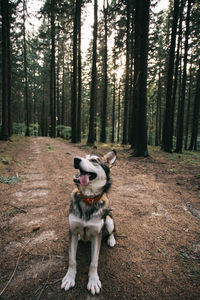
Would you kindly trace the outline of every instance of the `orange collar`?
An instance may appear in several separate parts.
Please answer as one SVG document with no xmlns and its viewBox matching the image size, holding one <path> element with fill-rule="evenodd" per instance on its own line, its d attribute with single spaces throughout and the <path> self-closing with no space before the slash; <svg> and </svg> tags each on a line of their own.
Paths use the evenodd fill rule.
<svg viewBox="0 0 200 300">
<path fill-rule="evenodd" d="M 102 195 L 98 195 L 98 196 L 92 198 L 90 197 L 85 197 L 80 191 L 80 195 L 82 199 L 83 199 L 85 203 L 91 206 L 99 201 L 102 197 Z"/>
</svg>

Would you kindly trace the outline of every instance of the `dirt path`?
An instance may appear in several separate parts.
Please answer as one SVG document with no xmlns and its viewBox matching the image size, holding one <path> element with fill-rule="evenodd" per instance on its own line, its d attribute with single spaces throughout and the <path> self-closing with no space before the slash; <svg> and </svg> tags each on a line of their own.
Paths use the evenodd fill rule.
<svg viewBox="0 0 200 300">
<path fill-rule="evenodd" d="M 170 171 L 176 166 L 173 161 L 163 160 L 155 155 L 145 159 L 128 158 L 127 151 L 118 150 L 118 160 L 112 171 L 113 184 L 109 196 L 117 228 L 117 246 L 113 249 L 109 249 L 104 241 L 102 245 L 99 263 L 99 274 L 103 287 L 100 295 L 93 297 L 86 291 L 87 277 L 90 258 L 90 246 L 80 243 L 78 251 L 78 273 L 75 287 L 68 292 L 60 289 L 61 278 L 65 275 L 68 263 L 68 223 L 67 219 L 69 204 L 69 196 L 73 188 L 72 178 L 74 173 L 73 164 L 73 155 L 83 156 L 89 151 L 64 141 L 45 138 L 28 138 L 20 147 L 14 144 L 10 149 L 7 143 L 0 144 L 0 153 L 14 154 L 16 159 L 10 159 L 9 166 L 1 169 L 2 176 L 14 175 L 18 173 L 22 181 L 13 185 L 9 185 L 0 183 L 1 213 L 0 218 L 1 222 L 0 237 L 1 244 L 0 293 L 5 289 L 0 299 L 129 299 L 200 299 L 200 226 L 199 181 L 194 179 L 193 170 L 183 170 L 178 175 Z M 108 149 L 101 148 L 97 153 L 104 154 Z"/>
</svg>

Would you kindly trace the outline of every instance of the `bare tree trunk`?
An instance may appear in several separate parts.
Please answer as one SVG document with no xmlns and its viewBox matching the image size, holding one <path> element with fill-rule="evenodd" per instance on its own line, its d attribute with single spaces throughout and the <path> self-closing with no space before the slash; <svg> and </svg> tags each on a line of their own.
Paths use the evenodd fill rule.
<svg viewBox="0 0 200 300">
<path fill-rule="evenodd" d="M 186 119 L 185 134 L 185 150 L 187 150 L 188 144 L 188 135 L 189 129 L 190 115 L 190 111 L 191 97 L 191 93 L 192 77 L 192 64 L 190 67 L 190 78 L 189 82 L 190 82 L 187 102 L 188 102 L 187 105 L 187 112 Z"/>
<path fill-rule="evenodd" d="M 128 117 L 128 112 L 129 94 L 129 55 L 130 43 L 129 39 L 130 25 L 130 5 L 129 0 L 125 3 L 127 3 L 126 10 L 127 8 L 127 14 L 126 33 L 126 71 L 125 86 L 124 105 L 124 111 L 123 130 L 123 137 L 122 144 L 127 144 L 127 135 Z"/>
<path fill-rule="evenodd" d="M 147 141 L 147 125 L 146 121 L 147 107 L 147 70 L 148 48 L 148 40 L 149 22 L 149 18 L 150 0 L 136 1 L 135 32 L 135 47 L 138 47 L 137 56 L 134 61 L 134 63 L 137 63 L 136 74 L 133 76 L 138 79 L 134 88 L 136 89 L 134 93 L 136 104 L 136 114 L 135 127 L 136 133 L 134 146 L 133 144 L 134 149 L 134 156 L 148 156 Z"/>
<path fill-rule="evenodd" d="M 76 0 L 75 7 L 74 19 L 73 30 L 73 65 L 72 84 L 71 104 L 71 118 L 72 136 L 72 142 L 75 143 L 77 142 L 77 40 L 78 20 L 78 12 L 79 0 Z"/>
<path fill-rule="evenodd" d="M 77 142 L 81 142 L 81 110 L 82 92 L 82 82 L 81 78 L 82 74 L 81 57 L 81 1 L 79 1 L 78 12 L 78 50 L 78 98 L 77 115 Z"/>
<path fill-rule="evenodd" d="M 100 141 L 103 143 L 107 142 L 106 141 L 106 135 L 107 117 L 107 95 L 108 85 L 107 66 L 107 30 L 108 32 L 107 23 L 107 16 L 108 2 L 107 0 L 105 5 L 105 0 L 104 0 L 103 4 L 104 16 L 104 50 L 103 65 L 104 75 L 103 94 L 103 103 L 102 112 L 101 117 L 102 115 L 101 124 L 101 128 Z"/>
<path fill-rule="evenodd" d="M 200 101 L 200 61 L 199 64 L 199 68 L 197 73 L 197 77 L 196 90 L 194 106 L 193 115 L 192 129 L 191 138 L 189 149 L 190 150 L 197 150 L 197 143 L 198 131 L 199 119 Z"/>
<path fill-rule="evenodd" d="M 2 0 L 1 8 L 2 12 L 2 126 L 1 139 L 6 140 L 8 140 L 11 134 L 10 125 L 9 118 L 10 120 L 10 92 L 11 94 L 10 85 L 10 26 L 9 9 L 9 5 L 8 0 Z"/>
<path fill-rule="evenodd" d="M 175 45 L 176 39 L 177 27 L 179 12 L 179 0 L 174 0 L 174 6 L 173 19 L 172 30 L 170 48 L 169 55 L 169 59 L 167 75 L 167 79 L 166 98 L 166 103 L 164 119 L 163 130 L 162 143 L 162 147 L 163 151 L 170 152 L 172 151 L 172 146 L 170 137 L 171 133 L 171 129 L 172 109 L 172 93 L 173 79 L 174 61 Z"/>
<path fill-rule="evenodd" d="M 191 1 L 193 0 L 188 0 L 187 15 L 186 20 L 186 24 L 185 43 L 184 57 L 183 76 L 182 83 L 180 107 L 180 111 L 178 115 L 177 130 L 177 139 L 176 148 L 175 152 L 180 153 L 182 153 L 183 139 L 183 129 L 184 117 L 185 97 L 186 84 L 187 74 L 187 61 L 188 51 L 189 47 L 188 42 L 190 30 L 190 24 L 189 26 L 190 19 L 191 5 Z"/>
<path fill-rule="evenodd" d="M 118 144 L 120 141 L 120 126 L 121 116 L 120 118 L 121 110 L 121 101 L 120 96 L 121 98 L 120 91 L 120 83 L 119 85 L 118 100 L 118 125 L 117 138 Z"/>
<path fill-rule="evenodd" d="M 160 145 L 161 140 L 159 139 L 161 138 L 160 133 L 159 127 L 161 116 L 161 87 L 162 89 L 161 84 L 161 70 L 159 70 L 159 74 L 158 77 L 159 75 L 158 84 L 158 93 L 157 97 L 156 114 L 156 123 L 155 140 L 155 146 L 156 146 Z"/>
<path fill-rule="evenodd" d="M 92 69 L 92 79 L 91 86 L 90 105 L 90 114 L 89 127 L 89 131 L 87 143 L 89 145 L 93 145 L 95 141 L 95 106 L 97 95 L 97 87 L 96 89 L 97 83 L 97 66 L 96 68 L 97 60 L 97 0 L 94 0 L 94 22 L 93 41 L 93 50 Z"/>
<path fill-rule="evenodd" d="M 55 0 L 51 0 L 51 62 L 50 81 L 50 104 L 51 124 L 51 129 L 50 134 L 52 138 L 55 138 L 56 136 L 56 85 L 55 66 Z"/>
<path fill-rule="evenodd" d="M 179 11 L 179 17 L 180 15 L 179 22 L 179 26 L 178 41 L 177 48 L 176 59 L 174 75 L 174 81 L 172 95 L 172 106 L 171 111 L 172 109 L 171 116 L 171 122 L 170 127 L 171 125 L 170 135 L 169 139 L 171 140 L 169 142 L 171 146 L 171 150 L 173 148 L 173 144 L 174 126 L 174 120 L 175 108 L 177 91 L 178 79 L 178 70 L 180 58 L 180 51 L 182 35 L 182 28 L 183 12 L 185 1 L 186 0 L 181 0 L 181 7 Z"/>
</svg>

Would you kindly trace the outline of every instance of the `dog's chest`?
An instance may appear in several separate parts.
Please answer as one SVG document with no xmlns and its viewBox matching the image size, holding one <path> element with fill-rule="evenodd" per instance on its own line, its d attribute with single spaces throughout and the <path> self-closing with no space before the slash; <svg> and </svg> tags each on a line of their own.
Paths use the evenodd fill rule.
<svg viewBox="0 0 200 300">
<path fill-rule="evenodd" d="M 91 240 L 92 238 L 100 233 L 104 224 L 104 220 L 103 219 L 93 218 L 87 221 L 78 217 L 71 213 L 70 215 L 69 213 L 69 223 L 70 229 L 73 234 L 80 235 L 80 238 L 85 241 Z"/>
</svg>

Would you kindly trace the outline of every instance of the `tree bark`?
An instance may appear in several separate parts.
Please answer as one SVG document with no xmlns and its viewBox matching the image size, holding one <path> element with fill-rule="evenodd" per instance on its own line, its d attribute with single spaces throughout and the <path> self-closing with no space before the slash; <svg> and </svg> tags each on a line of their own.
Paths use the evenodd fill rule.
<svg viewBox="0 0 200 300">
<path fill-rule="evenodd" d="M 57 137 L 56 136 L 56 85 L 55 66 L 55 0 L 51 0 L 51 62 L 50 69 L 51 67 L 50 74 L 50 105 L 51 123 L 51 127 L 50 136 L 53 138 Z"/>
<path fill-rule="evenodd" d="M 130 54 L 129 56 L 130 50 L 129 52 L 130 46 L 129 36 L 130 28 L 130 4 L 129 0 L 128 0 L 126 8 L 127 12 L 126 32 L 126 71 L 125 86 L 124 105 L 124 111 L 123 130 L 123 135 L 122 144 L 127 144 L 127 138 L 128 112 L 129 94 L 129 64 Z"/>
<path fill-rule="evenodd" d="M 196 89 L 195 98 L 193 114 L 192 130 L 191 135 L 191 139 L 190 143 L 189 150 L 197 150 L 197 143 L 198 131 L 199 119 L 200 101 L 200 60 L 199 62 L 199 68 L 197 74 L 197 78 Z"/>
<path fill-rule="evenodd" d="M 155 146 L 161 145 L 160 144 L 161 140 L 159 139 L 161 139 L 160 132 L 160 128 L 161 112 L 161 88 L 162 90 L 161 81 L 161 69 L 159 69 L 159 73 L 158 86 L 157 98 L 156 111 L 156 122 L 155 139 Z"/>
<path fill-rule="evenodd" d="M 183 12 L 185 1 L 186 0 L 181 0 L 181 6 L 179 12 L 179 26 L 178 41 L 177 48 L 176 59 L 174 75 L 174 79 L 172 95 L 172 103 L 171 122 L 170 126 L 171 126 L 169 139 L 171 140 L 169 141 L 171 149 L 173 149 L 173 144 L 174 126 L 174 120 L 175 108 L 177 91 L 178 79 L 178 72 L 180 57 L 180 50 L 182 35 L 182 28 Z"/>
<path fill-rule="evenodd" d="M 169 54 L 169 59 L 167 75 L 166 99 L 166 104 L 164 118 L 163 130 L 162 143 L 162 150 L 167 152 L 171 152 L 172 150 L 172 146 L 170 137 L 171 133 L 172 108 L 172 94 L 174 63 L 175 43 L 176 41 L 177 27 L 179 12 L 179 0 L 174 0 L 174 6 L 173 17 L 172 30 L 170 47 Z"/>
<path fill-rule="evenodd" d="M 190 19 L 191 5 L 191 1 L 193 0 L 188 0 L 187 14 L 186 21 L 185 43 L 184 56 L 183 76 L 182 83 L 181 93 L 180 106 L 180 112 L 178 113 L 177 130 L 177 140 L 175 153 L 182 153 L 183 141 L 183 133 L 184 129 L 183 125 L 184 121 L 184 117 L 185 99 L 186 84 L 187 74 L 187 63 L 188 51 L 189 47 L 188 42 L 190 30 Z"/>
<path fill-rule="evenodd" d="M 103 59 L 104 71 L 104 77 L 103 96 L 103 100 L 102 115 L 101 126 L 101 130 L 100 141 L 103 143 L 107 142 L 106 141 L 106 135 L 107 117 L 107 95 L 108 85 L 107 66 L 107 30 L 108 32 L 107 25 L 107 17 L 108 1 L 106 1 L 106 6 L 105 4 L 105 0 L 104 0 L 104 4 L 103 2 L 104 8 L 104 49 L 104 55 Z"/>
<path fill-rule="evenodd" d="M 8 140 L 11 134 L 11 85 L 10 83 L 11 79 L 10 70 L 11 72 L 10 59 L 10 25 L 9 8 L 9 4 L 8 0 L 2 0 L 1 6 L 2 14 L 2 126 L 1 139 L 4 140 Z"/>
<path fill-rule="evenodd" d="M 89 127 L 89 131 L 87 143 L 89 145 L 93 145 L 95 141 L 95 127 L 94 129 L 95 123 L 95 107 L 97 95 L 97 66 L 96 68 L 97 60 L 97 4 L 98 6 L 97 0 L 94 0 L 94 22 L 93 41 L 93 49 L 92 68 L 92 77 L 91 86 L 90 105 L 90 114 Z"/>
<path fill-rule="evenodd" d="M 134 156 L 148 156 L 147 141 L 147 125 L 146 121 L 147 107 L 147 70 L 148 48 L 148 40 L 149 22 L 149 18 L 150 0 L 136 1 L 135 22 L 135 47 L 137 47 L 137 51 L 134 53 L 137 55 L 134 60 L 135 65 L 134 84 L 135 84 L 134 89 L 135 89 L 134 94 L 136 105 L 136 109 L 135 131 L 136 132 L 134 145 L 131 146 L 134 147 Z"/>
<path fill-rule="evenodd" d="M 72 136 L 72 143 L 76 143 L 77 141 L 77 42 L 78 22 L 78 12 L 79 0 L 76 0 L 75 7 L 74 19 L 73 30 L 73 65 L 72 84 L 71 104 L 71 118 Z"/>
<path fill-rule="evenodd" d="M 82 92 L 82 82 L 81 78 L 82 74 L 81 51 L 81 0 L 79 0 L 78 11 L 78 29 L 77 27 L 78 33 L 78 97 L 77 116 L 77 142 L 81 142 L 81 110 Z"/>
<path fill-rule="evenodd" d="M 187 103 L 187 113 L 186 118 L 185 135 L 185 150 L 187 150 L 188 144 L 188 135 L 189 129 L 190 117 L 190 113 L 191 97 L 191 93 L 192 77 L 192 65 L 191 63 L 190 70 L 190 76 L 189 83 L 190 81 L 189 87 Z"/>
</svg>

